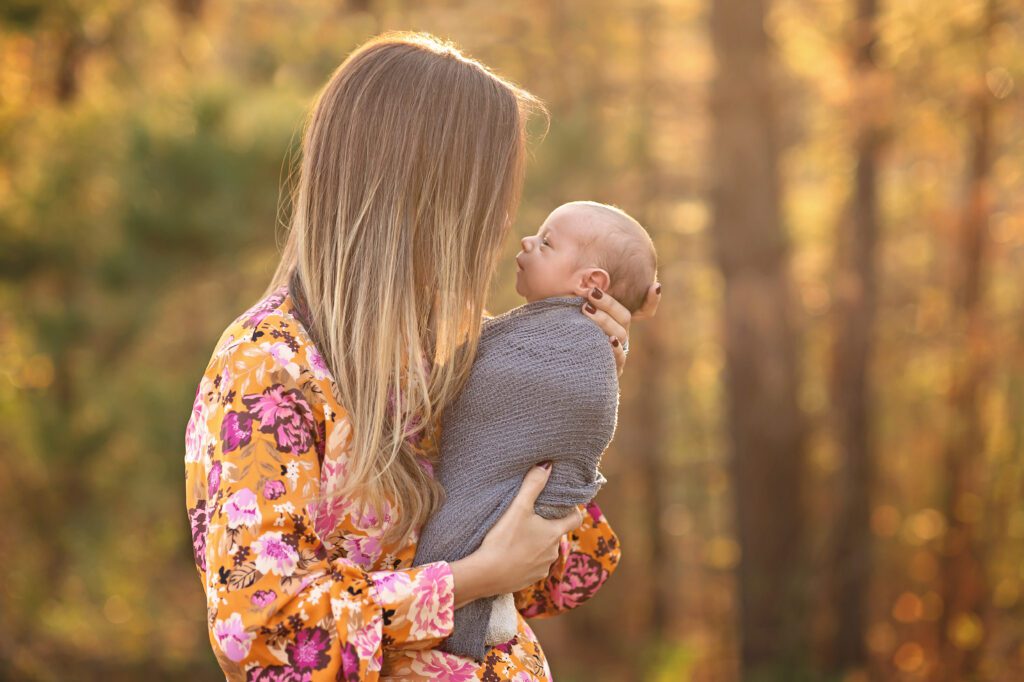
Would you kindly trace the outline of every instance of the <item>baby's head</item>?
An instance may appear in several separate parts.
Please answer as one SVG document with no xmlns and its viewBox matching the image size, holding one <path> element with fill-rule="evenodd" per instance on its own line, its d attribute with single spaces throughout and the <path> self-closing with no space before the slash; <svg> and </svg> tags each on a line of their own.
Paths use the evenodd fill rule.
<svg viewBox="0 0 1024 682">
<path fill-rule="evenodd" d="M 573 201 L 559 206 L 550 213 L 535 235 L 521 239 L 521 250 L 517 255 L 516 291 L 530 302 L 553 296 L 586 296 L 588 291 L 595 287 L 607 292 L 633 313 L 642 306 L 649 288 L 656 279 L 656 252 L 652 241 L 644 228 L 633 218 L 617 207 L 591 201 Z"/>
</svg>

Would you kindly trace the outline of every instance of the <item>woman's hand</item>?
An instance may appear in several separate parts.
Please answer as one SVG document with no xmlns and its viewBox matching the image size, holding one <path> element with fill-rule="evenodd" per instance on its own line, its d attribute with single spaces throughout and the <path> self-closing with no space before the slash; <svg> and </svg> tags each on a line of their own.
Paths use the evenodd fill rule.
<svg viewBox="0 0 1024 682">
<path fill-rule="evenodd" d="M 588 295 L 589 303 L 583 305 L 582 311 L 597 323 L 600 328 L 607 334 L 613 347 L 618 373 L 621 377 L 626 358 L 625 348 L 628 341 L 628 330 L 632 319 L 640 319 L 654 317 L 660 300 L 661 284 L 655 281 L 648 290 L 643 306 L 632 314 L 613 297 L 597 288 L 591 289 Z"/>
<path fill-rule="evenodd" d="M 480 571 L 489 577 L 480 597 L 515 592 L 535 583 L 548 575 L 552 564 L 558 559 L 560 542 L 563 535 L 579 527 L 583 521 L 583 514 L 576 507 L 568 516 L 558 519 L 545 519 L 534 512 L 535 501 L 547 483 L 550 473 L 550 464 L 548 469 L 538 466 L 532 467 L 525 477 L 519 491 L 510 506 L 489 531 L 472 557 Z"/>
</svg>

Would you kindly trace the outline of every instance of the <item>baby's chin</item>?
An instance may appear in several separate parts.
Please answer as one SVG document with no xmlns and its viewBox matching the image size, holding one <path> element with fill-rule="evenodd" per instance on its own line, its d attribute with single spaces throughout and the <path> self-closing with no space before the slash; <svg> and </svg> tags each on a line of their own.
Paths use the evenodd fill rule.
<svg viewBox="0 0 1024 682">
<path fill-rule="evenodd" d="M 519 270 L 516 274 L 515 291 L 528 302 L 533 302 L 551 297 L 580 296 L 572 287 L 567 285 L 565 289 L 559 290 L 551 290 L 538 292 L 530 291 L 524 292 L 523 272 Z"/>
</svg>

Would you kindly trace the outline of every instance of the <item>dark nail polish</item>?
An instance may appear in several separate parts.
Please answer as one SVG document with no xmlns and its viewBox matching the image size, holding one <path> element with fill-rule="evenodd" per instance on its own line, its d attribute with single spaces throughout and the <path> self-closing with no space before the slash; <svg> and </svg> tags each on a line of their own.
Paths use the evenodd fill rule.
<svg viewBox="0 0 1024 682">
<path fill-rule="evenodd" d="M 588 302 L 585 306 L 586 310 L 591 313 L 595 313 L 597 308 L 592 305 L 592 304 Z"/>
<path fill-rule="evenodd" d="M 618 347 L 619 345 L 619 341 L 617 337 L 613 337 L 611 341 L 612 345 Z"/>
<path fill-rule="evenodd" d="M 600 299 L 603 295 L 602 291 L 598 288 L 594 287 L 592 291 L 592 294 L 595 299 Z"/>
<path fill-rule="evenodd" d="M 540 466 L 545 469 L 550 469 L 552 465 L 552 463 L 550 460 L 546 460 L 542 462 L 541 461 Z"/>
<path fill-rule="evenodd" d="M 660 295 L 661 291 L 661 285 L 659 284 L 656 288 L 656 294 Z"/>
</svg>

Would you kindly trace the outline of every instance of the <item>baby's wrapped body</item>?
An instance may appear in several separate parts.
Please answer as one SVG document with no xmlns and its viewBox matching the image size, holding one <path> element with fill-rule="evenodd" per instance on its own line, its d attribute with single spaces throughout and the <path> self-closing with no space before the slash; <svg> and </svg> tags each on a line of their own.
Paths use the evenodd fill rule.
<svg viewBox="0 0 1024 682">
<path fill-rule="evenodd" d="M 439 461 L 434 474 L 447 492 L 447 501 L 421 529 L 414 565 L 440 560 L 455 561 L 472 553 L 513 501 L 529 469 L 545 459 L 554 462 L 548 482 L 536 501 L 535 511 L 546 518 L 560 518 L 569 514 L 575 505 L 591 501 L 606 480 L 597 466 L 617 427 L 618 379 L 613 351 L 603 330 L 579 311 L 586 299 L 579 296 L 556 296 L 531 302 L 484 321 L 476 358 L 466 386 L 442 418 Z M 454 632 L 438 647 L 447 652 L 483 661 L 487 645 L 506 641 L 515 635 L 517 622 L 512 594 L 480 598 L 454 611 Z"/>
</svg>

